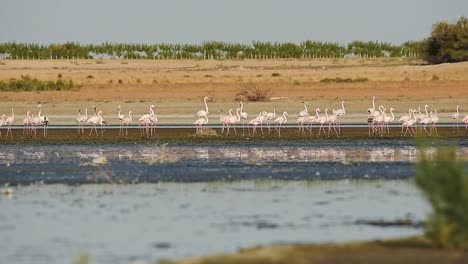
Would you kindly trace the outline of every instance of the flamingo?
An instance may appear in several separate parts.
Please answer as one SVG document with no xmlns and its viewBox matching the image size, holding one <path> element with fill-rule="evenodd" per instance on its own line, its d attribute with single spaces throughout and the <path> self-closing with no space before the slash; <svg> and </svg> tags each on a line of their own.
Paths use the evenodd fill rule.
<svg viewBox="0 0 468 264">
<path fill-rule="evenodd" d="M 432 134 L 432 131 L 435 130 L 437 137 L 438 135 L 438 133 L 436 125 L 438 123 L 439 119 L 438 114 L 436 109 L 434 109 L 434 114 L 431 118 L 431 122 L 432 124 L 430 134 Z"/>
<path fill-rule="evenodd" d="M 208 109 L 207 100 L 210 98 L 206 96 L 205 96 L 203 100 L 205 105 L 205 110 L 200 110 L 196 113 L 196 117 L 201 118 L 199 117 L 207 116 L 209 113 Z"/>
<path fill-rule="evenodd" d="M 382 127 L 378 127 L 381 126 L 382 126 L 385 114 L 385 110 L 383 107 L 383 106 L 379 106 L 379 111 L 375 111 L 374 113 L 373 124 L 373 133 L 374 135 L 376 131 L 380 130 L 380 134 L 382 137 L 382 131 L 383 133 Z M 378 115 L 374 114 L 376 113 L 380 113 Z M 382 109 L 380 108 L 382 107 Z"/>
<path fill-rule="evenodd" d="M 132 116 L 132 111 L 129 111 L 128 115 L 130 116 L 124 118 L 122 114 L 121 125 L 122 127 L 125 127 L 125 133 L 126 139 L 128 136 L 128 127 L 132 122 L 133 121 Z M 123 133 L 123 128 L 122 129 L 122 135 Z M 120 113 L 120 110 L 119 111 Z"/>
<path fill-rule="evenodd" d="M 328 126 L 328 138 L 330 135 L 330 133 L 332 125 L 333 125 L 333 128 L 338 138 L 339 136 L 339 135 L 336 129 L 336 126 L 337 118 L 336 114 L 328 115 L 327 111 L 326 110 L 327 121 L 329 125 Z M 333 113 L 335 113 L 336 112 L 334 108 L 332 112 Z"/>
<path fill-rule="evenodd" d="M 402 126 L 401 135 L 403 135 L 404 124 L 403 126 L 403 124 L 413 118 L 411 117 L 414 112 L 414 110 L 413 109 L 409 109 L 409 115 L 404 115 L 400 117 L 399 122 L 402 122 Z"/>
<path fill-rule="evenodd" d="M 465 125 L 465 136 L 467 135 L 468 127 L 468 113 L 462 120 L 462 121 Z"/>
<path fill-rule="evenodd" d="M 248 125 L 252 125 L 252 137 L 256 132 L 256 128 L 257 126 L 262 124 L 266 117 L 267 113 L 266 111 L 262 111 L 258 113 L 260 114 L 259 115 L 250 121 L 249 121 Z M 251 135 L 249 129 L 249 136 Z M 263 130 L 262 133 L 263 135 Z"/>
<path fill-rule="evenodd" d="M 233 116 L 232 109 L 229 109 L 229 115 L 223 116 L 222 116 L 221 112 L 220 115 L 220 122 L 221 120 L 223 127 L 222 125 L 222 129 L 221 134 L 224 133 L 225 126 L 227 128 L 229 126 L 229 122 L 230 118 L 234 117 Z"/>
<path fill-rule="evenodd" d="M 267 114 L 265 120 L 267 123 L 269 132 L 271 131 L 270 126 L 271 122 L 276 118 L 276 107 L 274 107 L 274 111 L 272 112 L 267 112 Z"/>
<path fill-rule="evenodd" d="M 117 109 L 118 111 L 117 117 L 118 117 L 120 125 L 119 134 L 120 137 L 123 133 L 123 127 L 122 122 L 124 118 L 124 116 L 125 115 L 121 114 L 121 105 L 118 105 Z"/>
<path fill-rule="evenodd" d="M 46 126 L 48 126 L 50 121 L 49 121 L 48 117 L 42 115 L 42 105 L 40 104 L 36 107 L 39 109 L 38 114 L 39 119 L 43 126 L 44 131 L 43 134 L 43 135 L 45 139 L 47 135 L 47 131 Z"/>
<path fill-rule="evenodd" d="M 243 130 L 243 134 L 242 134 L 244 137 L 245 133 L 244 135 L 245 127 L 245 120 L 248 120 L 248 114 L 247 112 L 243 112 L 243 101 L 240 101 L 240 115 L 242 119 Z"/>
<path fill-rule="evenodd" d="M 317 110 L 319 110 L 317 107 L 316 111 L 316 115 L 309 116 L 305 117 L 305 119 L 304 123 L 308 123 L 309 124 L 308 128 L 309 132 L 309 136 L 313 135 L 312 134 L 312 126 L 315 121 L 316 123 L 318 119 L 318 115 Z"/>
<path fill-rule="evenodd" d="M 413 128 L 414 125 L 417 121 L 417 116 L 414 114 L 415 110 L 412 110 L 413 118 L 403 123 L 402 126 L 406 126 L 406 128 L 405 132 L 403 136 L 406 136 L 407 132 L 410 131 L 410 134 L 415 134 L 415 132 Z M 411 127 L 411 130 L 408 129 Z"/>
<path fill-rule="evenodd" d="M 395 110 L 392 106 L 390 109 L 391 117 L 389 116 L 385 116 L 383 121 L 387 128 L 387 132 L 389 133 L 389 123 L 394 121 L 395 117 L 393 111 Z"/>
<path fill-rule="evenodd" d="M 96 125 L 99 123 L 101 125 L 101 129 L 102 129 L 102 125 L 104 124 L 102 115 L 102 111 L 98 111 L 97 115 L 95 115 L 89 118 L 86 122 L 92 124 L 93 126 L 90 131 L 89 137 L 90 135 L 91 137 L 93 129 L 95 130 L 96 134 L 96 136 L 98 136 L 97 129 L 96 130 Z"/>
<path fill-rule="evenodd" d="M 12 140 L 13 138 L 12 133 L 11 126 L 14 122 L 15 118 L 14 114 L 14 110 L 12 107 L 12 115 L 6 118 L 5 123 L 5 125 L 8 125 L 8 129 L 7 131 L 6 138 L 8 138 L 8 134 L 9 132 Z"/>
<path fill-rule="evenodd" d="M 371 115 L 373 115 L 375 111 L 375 96 L 373 96 L 372 101 L 372 108 L 370 108 L 368 109 L 368 113 Z"/>
<path fill-rule="evenodd" d="M 282 117 L 278 117 L 273 121 L 277 124 L 275 129 L 278 133 L 278 137 L 281 137 L 281 132 L 280 134 L 281 128 L 281 126 L 287 122 L 287 118 L 288 114 L 285 110 L 285 112 L 283 112 Z"/>
<path fill-rule="evenodd" d="M 197 137 L 199 136 L 203 136 L 203 125 L 208 124 L 208 118 L 207 116 L 203 116 L 195 121 L 194 124 L 196 127 L 196 133 Z"/>
<path fill-rule="evenodd" d="M 308 112 L 308 108 L 309 104 L 306 100 L 304 103 L 303 101 L 305 110 L 300 111 L 298 115 L 300 117 L 304 116 L 308 116 L 309 115 Z"/>
<path fill-rule="evenodd" d="M 337 112 L 333 113 L 337 116 L 337 123 L 339 130 L 340 135 L 341 133 L 341 121 L 342 115 L 343 117 L 346 113 L 345 108 L 345 101 L 342 101 L 342 108 L 335 111 Z"/>
<path fill-rule="evenodd" d="M 78 109 L 79 115 L 76 119 L 77 122 L 78 128 L 78 134 L 80 134 L 80 128 L 81 126 L 81 133 L 84 134 L 84 124 L 88 119 L 88 112 L 86 107 L 85 110 L 85 116 L 81 115 L 81 109 Z"/>
<path fill-rule="evenodd" d="M 149 119 L 151 117 L 151 113 L 154 113 L 153 107 L 154 108 L 156 107 L 153 105 L 152 104 L 149 108 L 149 113 L 147 113 L 143 115 L 138 119 L 139 123 L 140 135 L 143 136 L 143 131 L 142 126 L 144 125 L 145 127 L 151 125 L 151 121 L 150 123 L 147 119 Z M 148 132 L 146 127 L 146 129 L 146 133 L 148 137 Z"/>
<path fill-rule="evenodd" d="M 298 126 L 299 131 L 298 132 L 300 135 L 302 131 L 302 134 L 305 134 L 304 125 L 308 116 L 300 116 L 297 118 L 297 122 L 296 122 Z"/>
<path fill-rule="evenodd" d="M 151 131 L 150 135 L 152 138 L 153 132 L 154 131 L 155 131 L 158 121 L 159 121 L 157 116 L 154 111 L 155 110 L 151 111 L 150 115 L 149 120 L 151 123 L 151 129 L 150 127 Z"/>
<path fill-rule="evenodd" d="M 459 105 L 457 105 L 457 109 L 455 113 L 453 113 L 451 119 L 455 120 L 452 123 L 452 128 L 453 128 L 452 132 L 454 132 L 455 128 L 455 122 L 456 124 L 457 130 L 459 133 L 459 122 L 458 120 L 460 115 L 459 110 Z"/>
<path fill-rule="evenodd" d="M 6 121 L 6 116 L 7 118 L 6 114 L 3 114 L 1 119 L 0 120 L 0 138 L 2 138 L 2 136 L 1 127 L 5 125 Z"/>
<path fill-rule="evenodd" d="M 324 128 L 323 127 L 323 125 L 327 122 L 328 118 L 327 116 L 321 116 L 318 114 L 322 111 L 318 108 L 316 109 L 317 119 L 317 123 L 320 123 L 319 131 L 318 135 L 319 137 L 322 130 L 323 130 L 324 134 L 326 133 Z M 328 109 L 327 108 L 325 111 L 326 115 L 328 111 Z"/>
<path fill-rule="evenodd" d="M 240 116 L 239 111 L 240 113 L 240 108 L 237 108 L 236 111 L 236 116 L 231 115 L 228 119 L 227 122 L 227 130 L 226 135 L 230 135 L 230 126 L 234 126 L 234 131 L 237 136 L 236 128 L 235 130 L 235 124 L 240 121 Z M 232 115 L 232 109 L 229 110 L 231 110 L 230 112 Z"/>
<path fill-rule="evenodd" d="M 31 136 L 33 136 L 33 133 L 35 138 L 37 134 L 37 127 L 41 122 L 41 120 L 39 116 L 35 117 L 34 116 L 33 114 L 31 117 L 30 123 L 31 129 Z"/>
<path fill-rule="evenodd" d="M 23 136 L 25 133 L 25 131 L 28 136 L 29 134 L 29 129 L 31 128 L 29 128 L 31 124 L 31 117 L 32 119 L 31 114 L 33 114 L 29 111 L 28 110 L 26 114 L 27 116 L 27 117 L 23 119 Z"/>
<path fill-rule="evenodd" d="M 431 123 L 432 120 L 431 119 L 433 112 L 431 111 L 430 110 L 430 114 L 422 119 L 421 119 L 419 123 L 424 125 L 424 129 L 426 136 L 428 133 L 426 128 L 429 123 Z"/>
</svg>

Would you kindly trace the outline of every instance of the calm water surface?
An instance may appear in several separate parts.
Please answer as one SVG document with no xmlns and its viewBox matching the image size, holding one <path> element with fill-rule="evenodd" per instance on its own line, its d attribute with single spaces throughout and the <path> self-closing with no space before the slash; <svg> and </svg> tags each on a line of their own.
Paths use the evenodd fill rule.
<svg viewBox="0 0 468 264">
<path fill-rule="evenodd" d="M 410 227 L 376 227 L 356 224 L 356 220 L 392 220 L 408 218 L 421 222 L 430 209 L 411 181 L 399 180 L 373 181 L 342 181 L 255 181 L 196 183 L 170 183 L 123 185 L 93 184 L 76 186 L 60 185 L 36 185 L 15 187 L 13 196 L 0 195 L 0 263 L 16 264 L 31 263 L 57 264 L 70 263 L 81 253 L 89 253 L 92 263 L 112 264 L 117 263 L 131 263 L 135 261 L 154 261 L 209 254 L 233 252 L 242 247 L 265 244 L 296 242 L 327 242 L 392 238 L 420 234 L 422 229 Z"/>
</svg>

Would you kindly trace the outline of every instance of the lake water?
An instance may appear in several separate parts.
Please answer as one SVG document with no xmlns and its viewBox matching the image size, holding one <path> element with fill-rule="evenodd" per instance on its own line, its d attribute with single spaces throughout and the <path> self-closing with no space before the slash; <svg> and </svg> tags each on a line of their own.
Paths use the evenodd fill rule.
<svg viewBox="0 0 468 264">
<path fill-rule="evenodd" d="M 164 259 L 175 259 L 191 256 L 234 252 L 240 248 L 262 244 L 302 242 L 337 242 L 393 238 L 422 234 L 422 227 L 381 227 L 361 224 L 361 220 L 392 220 L 410 219 L 416 222 L 424 221 L 430 209 L 410 179 L 414 174 L 414 162 L 417 157 L 417 150 L 406 142 L 362 142 L 307 144 L 194 145 L 46 145 L 40 146 L 6 145 L 0 149 L 0 184 L 12 184 L 13 195 L 0 195 L 0 263 L 17 264 L 35 263 L 54 264 L 71 263 L 82 253 L 91 255 L 91 263 L 124 264 L 139 261 L 155 262 Z M 467 154 L 467 148 L 464 144 L 458 151 L 460 158 Z"/>
<path fill-rule="evenodd" d="M 0 195 L 0 263 L 18 264 L 34 263 L 55 264 L 70 263 L 81 253 L 89 254 L 93 263 L 130 263 L 137 260 L 154 261 L 209 254 L 233 252 L 243 247 L 265 244 L 297 242 L 329 242 L 393 238 L 421 234 L 422 229 L 411 227 L 377 227 L 358 224 L 358 220 L 392 220 L 409 218 L 418 221 L 424 220 L 429 208 L 414 185 L 409 181 L 396 180 L 376 181 L 264 181 L 193 183 L 174 183 L 119 185 L 102 184 L 73 186 L 61 185 L 37 185 L 18 187 L 12 196 Z"/>
</svg>

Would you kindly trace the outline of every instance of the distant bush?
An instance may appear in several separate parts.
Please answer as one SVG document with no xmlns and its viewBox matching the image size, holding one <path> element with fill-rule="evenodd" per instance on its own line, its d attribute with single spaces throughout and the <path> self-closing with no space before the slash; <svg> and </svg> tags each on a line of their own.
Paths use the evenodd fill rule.
<svg viewBox="0 0 468 264">
<path fill-rule="evenodd" d="M 270 75 L 273 77 L 279 77 L 280 75 L 280 73 L 276 72 L 274 72 Z"/>
<path fill-rule="evenodd" d="M 79 90 L 79 85 L 77 85 L 71 80 L 64 80 L 60 79 L 56 81 L 42 81 L 35 78 L 32 78 L 28 75 L 22 76 L 20 80 L 12 79 L 7 82 L 3 81 L 0 81 L 0 91 L 60 91 Z"/>
<path fill-rule="evenodd" d="M 340 83 L 352 83 L 363 82 L 367 82 L 368 80 L 368 78 L 362 77 L 358 77 L 354 79 L 350 78 L 342 78 L 338 77 L 336 78 L 325 78 L 320 80 L 320 82 L 329 83 L 333 82 Z"/>
<path fill-rule="evenodd" d="M 430 203 L 433 209 L 426 226 L 426 236 L 434 241 L 440 246 L 448 248 L 468 249 L 468 175 L 464 174 L 464 163 L 463 159 L 458 160 L 455 148 L 438 149 L 433 158 L 428 157 L 427 150 L 420 146 L 421 155 L 416 167 L 416 183 Z"/>
<path fill-rule="evenodd" d="M 455 24 L 450 24 L 444 21 L 436 23 L 433 27 L 431 34 L 423 43 L 422 48 L 422 54 L 424 59 L 433 64 L 455 62 L 468 61 L 468 19 L 462 16 Z"/>
<path fill-rule="evenodd" d="M 249 83 L 245 84 L 241 84 L 240 90 L 238 94 L 238 95 L 242 97 L 246 100 L 255 102 L 258 101 L 265 101 L 269 99 L 272 95 L 273 94 L 272 90 L 259 88 L 255 83 Z"/>
</svg>

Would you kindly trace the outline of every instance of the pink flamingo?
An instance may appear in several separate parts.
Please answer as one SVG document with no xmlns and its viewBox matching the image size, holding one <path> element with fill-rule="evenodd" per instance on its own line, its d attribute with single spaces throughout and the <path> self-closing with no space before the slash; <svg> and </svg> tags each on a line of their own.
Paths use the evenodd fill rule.
<svg viewBox="0 0 468 264">
<path fill-rule="evenodd" d="M 5 125 L 6 121 L 6 116 L 7 115 L 3 114 L 0 120 L 0 138 L 2 138 L 2 136 L 1 127 Z"/>
<path fill-rule="evenodd" d="M 383 121 L 387 128 L 387 132 L 389 133 L 389 123 L 393 122 L 395 118 L 393 111 L 395 110 L 392 106 L 390 109 L 391 117 L 386 115 L 385 116 Z"/>
<path fill-rule="evenodd" d="M 403 123 L 402 126 L 405 126 L 406 128 L 405 132 L 403 136 L 407 136 L 406 135 L 409 130 L 411 136 L 412 133 L 413 135 L 415 134 L 415 130 L 413 128 L 414 125 L 417 121 L 417 117 L 414 113 L 414 109 L 412 112 L 413 114 L 413 118 Z M 411 130 L 408 129 L 411 128 Z"/>
<path fill-rule="evenodd" d="M 207 116 L 209 113 L 208 109 L 207 100 L 210 98 L 206 96 L 205 96 L 203 100 L 205 105 L 205 110 L 200 110 L 196 113 L 196 117 L 201 118 L 199 117 Z"/>
<path fill-rule="evenodd" d="M 431 110 L 429 116 L 426 117 L 420 120 L 420 124 L 424 125 L 424 130 L 426 135 L 428 134 L 427 129 L 426 130 L 428 124 L 431 123 L 432 119 L 431 121 L 432 113 L 433 113 Z"/>
<path fill-rule="evenodd" d="M 298 131 L 299 129 L 298 133 L 300 134 L 302 134 L 300 133 L 305 134 L 304 125 L 306 121 L 307 117 L 308 116 L 300 116 L 298 117 L 296 122 L 298 126 Z"/>
<path fill-rule="evenodd" d="M 281 126 L 287 122 L 287 118 L 288 114 L 286 111 L 284 111 L 282 117 L 278 117 L 273 121 L 277 124 L 275 129 L 278 133 L 278 137 L 281 137 Z"/>
<path fill-rule="evenodd" d="M 402 122 L 402 126 L 401 135 L 403 135 L 403 128 L 404 128 L 403 124 L 409 120 L 411 119 L 412 113 L 415 110 L 409 109 L 408 112 L 409 114 L 408 115 L 404 115 L 400 117 L 399 122 Z"/>
<path fill-rule="evenodd" d="M 248 125 L 252 125 L 252 135 L 250 133 L 250 129 L 248 127 L 249 132 L 249 136 L 252 136 L 255 134 L 256 134 L 256 128 L 259 124 L 260 126 L 265 119 L 267 114 L 267 112 L 265 111 L 261 111 L 258 116 L 250 121 L 249 121 Z"/>
<path fill-rule="evenodd" d="M 313 135 L 312 134 L 312 126 L 314 122 L 317 122 L 318 118 L 318 114 L 317 110 L 319 110 L 317 107 L 316 111 L 316 115 L 308 116 L 305 118 L 304 124 L 306 124 L 307 122 L 308 126 L 307 128 L 309 131 L 309 136 Z"/>
<path fill-rule="evenodd" d="M 328 109 L 325 110 L 326 116 L 320 116 L 319 113 L 321 112 L 319 108 L 316 109 L 317 119 L 317 123 L 319 123 L 320 124 L 318 136 L 320 136 L 321 131 L 323 130 L 324 135 L 326 133 L 324 127 L 323 129 L 323 125 L 328 121 L 328 113 L 327 115 Z"/>
<path fill-rule="evenodd" d="M 302 103 L 304 103 L 304 107 L 305 109 L 299 112 L 298 116 L 300 117 L 307 116 L 309 115 L 308 110 L 309 103 L 306 101 L 304 102 Z"/>
<path fill-rule="evenodd" d="M 76 119 L 77 124 L 78 128 L 78 135 L 80 135 L 80 126 L 81 128 L 81 134 L 84 134 L 84 123 L 88 120 L 88 116 L 87 107 L 85 110 L 85 114 L 83 117 L 81 110 L 82 109 L 78 109 L 79 114 L 77 118 Z"/>
<path fill-rule="evenodd" d="M 431 127 L 430 134 L 432 134 L 433 130 L 435 131 L 437 136 L 438 136 L 438 133 L 436 125 L 438 123 L 439 119 L 438 114 L 436 109 L 434 109 L 434 114 L 435 115 L 431 116 L 431 121 L 432 125 Z"/>
<path fill-rule="evenodd" d="M 247 112 L 243 112 L 243 103 L 244 102 L 240 101 L 240 115 L 242 119 L 243 130 L 242 134 L 243 136 L 245 135 L 244 130 L 245 132 L 245 121 L 248 120 L 248 114 Z"/>
<path fill-rule="evenodd" d="M 269 133 L 271 130 L 271 123 L 276 117 L 276 107 L 274 107 L 274 111 L 272 112 L 267 112 L 267 114 L 265 120 L 267 123 Z"/>
<path fill-rule="evenodd" d="M 337 123 L 339 131 L 340 135 L 341 133 L 341 121 L 342 115 L 343 117 L 346 113 L 345 108 L 345 101 L 342 101 L 342 108 L 335 111 L 334 113 L 337 117 Z"/>
<path fill-rule="evenodd" d="M 128 115 L 130 116 L 122 118 L 121 123 L 122 127 L 126 127 L 125 128 L 125 137 L 128 138 L 128 127 L 132 122 L 133 121 L 132 116 L 132 111 L 129 111 Z M 122 135 L 123 133 L 123 128 L 122 129 Z"/>
<path fill-rule="evenodd" d="M 234 126 L 234 131 L 237 136 L 236 128 L 235 130 L 235 124 L 240 121 L 240 116 L 239 111 L 240 113 L 240 108 L 237 108 L 236 111 L 236 116 L 232 116 L 232 114 L 227 121 L 227 130 L 226 135 L 230 135 L 230 126 Z"/>
<path fill-rule="evenodd" d="M 467 135 L 468 127 L 468 115 L 466 115 L 462 120 L 462 121 L 465 125 L 465 136 Z"/>
<path fill-rule="evenodd" d="M 203 125 L 208 124 L 208 118 L 207 116 L 203 116 L 195 121 L 194 124 L 196 127 L 196 133 L 197 137 L 199 136 L 203 137 Z"/>
<path fill-rule="evenodd" d="M 32 119 L 31 114 L 33 114 L 29 111 L 27 111 L 27 117 L 23 119 L 23 135 L 24 135 L 26 131 L 26 135 L 29 135 L 29 132 L 31 124 L 31 117 Z"/>
<path fill-rule="evenodd" d="M 328 137 L 330 136 L 330 132 L 333 125 L 333 128 L 337 136 L 338 138 L 339 136 L 339 135 L 336 129 L 337 116 L 335 114 L 329 115 L 328 115 L 327 111 L 326 111 L 328 126 Z M 336 112 L 333 108 L 333 113 Z"/>
<path fill-rule="evenodd" d="M 40 122 L 43 126 L 43 137 L 46 138 L 47 134 L 47 130 L 46 128 L 49 124 L 50 122 L 48 118 L 48 117 L 42 115 L 42 105 L 40 104 L 36 107 L 39 109 L 38 114 L 38 115 Z"/>
<path fill-rule="evenodd" d="M 96 125 L 99 124 L 101 125 L 101 131 L 102 129 L 102 125 L 104 124 L 102 115 L 102 111 L 99 111 L 97 114 L 97 115 L 91 117 L 85 122 L 92 124 L 93 126 L 90 131 L 89 137 L 90 135 L 91 137 L 93 129 L 95 130 L 96 134 L 97 137 L 98 135 L 98 131 L 97 133 Z"/>
<path fill-rule="evenodd" d="M 224 129 L 228 127 L 229 125 L 230 118 L 234 117 L 233 116 L 232 109 L 229 109 L 229 115 L 223 116 L 220 114 L 220 121 L 221 121 L 223 126 L 222 127 L 221 135 L 222 134 L 224 133 Z"/>
<path fill-rule="evenodd" d="M 138 119 L 139 123 L 140 135 L 143 136 L 143 130 L 142 126 L 145 126 L 146 130 L 146 136 L 148 136 L 148 126 L 152 125 L 151 124 L 151 123 L 149 120 L 149 119 L 154 112 L 153 108 L 155 108 L 154 104 L 149 107 L 149 113 L 147 113 L 143 115 Z"/>
<path fill-rule="evenodd" d="M 457 105 L 457 109 L 455 113 L 453 113 L 451 119 L 453 119 L 452 126 L 453 130 L 451 131 L 454 132 L 455 128 L 455 123 L 456 125 L 458 133 L 459 131 L 459 122 L 458 120 L 460 115 L 459 110 L 459 105 Z"/>
<path fill-rule="evenodd" d="M 11 127 L 11 126 L 14 122 L 15 118 L 14 114 L 14 110 L 12 107 L 12 115 L 6 118 L 5 123 L 5 125 L 8 125 L 8 131 L 7 129 L 6 139 L 8 138 L 8 134 L 9 132 L 12 140 L 13 140 L 12 132 Z"/>
</svg>

